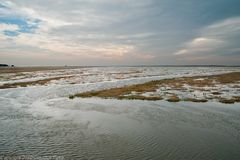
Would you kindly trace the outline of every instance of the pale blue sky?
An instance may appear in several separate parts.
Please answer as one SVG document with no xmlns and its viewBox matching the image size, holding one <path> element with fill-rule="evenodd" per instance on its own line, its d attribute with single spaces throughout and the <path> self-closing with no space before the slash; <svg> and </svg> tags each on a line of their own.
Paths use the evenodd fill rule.
<svg viewBox="0 0 240 160">
<path fill-rule="evenodd" d="M 19 65 L 142 65 L 205 64 L 215 64 L 240 65 L 240 0 L 204 0 L 200 1 L 192 0 L 106 0 L 30 0 L 0 0 L 0 63 L 5 63 Z"/>
</svg>

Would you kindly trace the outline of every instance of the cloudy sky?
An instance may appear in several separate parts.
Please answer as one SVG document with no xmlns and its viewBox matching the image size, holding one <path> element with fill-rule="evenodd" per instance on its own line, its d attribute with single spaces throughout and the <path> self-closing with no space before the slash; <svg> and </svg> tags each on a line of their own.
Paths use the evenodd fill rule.
<svg viewBox="0 0 240 160">
<path fill-rule="evenodd" d="M 144 0 L 0 0 L 0 63 L 20 65 L 137 65 L 200 64 L 215 64 L 240 65 L 240 0 L 234 0 Z"/>
</svg>

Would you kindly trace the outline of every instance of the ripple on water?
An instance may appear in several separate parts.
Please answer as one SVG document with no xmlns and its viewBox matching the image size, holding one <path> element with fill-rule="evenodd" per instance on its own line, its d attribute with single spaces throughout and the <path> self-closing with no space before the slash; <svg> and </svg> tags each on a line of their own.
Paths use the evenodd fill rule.
<svg viewBox="0 0 240 160">
<path fill-rule="evenodd" d="M 87 102 L 87 100 L 77 100 L 66 103 L 69 105 L 60 105 L 65 99 L 57 99 L 55 103 L 41 103 L 39 110 L 26 108 L 15 107 L 6 103 L 2 103 L 0 111 L 0 155 L 24 155 L 28 154 L 36 156 L 63 156 L 67 159 L 166 159 L 170 160 L 181 159 L 237 159 L 240 157 L 239 132 L 240 124 L 240 110 L 234 109 L 230 106 L 224 108 L 220 106 L 212 108 L 211 104 L 207 104 L 196 106 L 191 106 L 190 103 L 182 103 L 171 105 L 169 103 L 138 101 L 122 101 L 100 100 Z"/>
</svg>

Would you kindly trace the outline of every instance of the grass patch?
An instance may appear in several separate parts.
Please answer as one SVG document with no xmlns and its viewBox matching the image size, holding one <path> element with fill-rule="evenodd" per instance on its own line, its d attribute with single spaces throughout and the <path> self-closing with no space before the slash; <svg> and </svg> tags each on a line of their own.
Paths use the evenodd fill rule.
<svg viewBox="0 0 240 160">
<path fill-rule="evenodd" d="M 178 96 L 174 95 L 173 95 L 166 100 L 169 102 L 179 102 L 180 100 L 180 98 Z"/>
<path fill-rule="evenodd" d="M 14 88 L 21 87 L 25 87 L 35 85 L 44 85 L 48 83 L 53 80 L 57 80 L 67 78 L 73 77 L 71 76 L 66 76 L 68 77 L 64 76 L 66 77 L 56 77 L 39 80 L 33 81 L 24 82 L 8 83 L 4 84 L 0 86 L 0 89 Z"/>
<path fill-rule="evenodd" d="M 132 95 L 128 96 L 122 96 L 118 97 L 118 99 L 122 99 L 133 100 L 148 100 L 153 101 L 162 100 L 163 98 L 159 96 L 150 96 L 150 97 L 138 95 Z"/>
<path fill-rule="evenodd" d="M 200 103 L 203 103 L 209 101 L 207 99 L 203 99 L 191 98 L 187 98 L 182 100 L 187 101 Z"/>
<path fill-rule="evenodd" d="M 227 104 L 231 104 L 235 103 L 235 99 L 231 98 L 232 99 L 221 98 L 220 97 L 219 102 Z"/>
<path fill-rule="evenodd" d="M 233 96 L 233 97 L 229 99 L 221 97 L 219 98 L 219 102 L 227 104 L 232 104 L 236 102 L 240 102 L 240 96 Z"/>
<path fill-rule="evenodd" d="M 212 92 L 213 95 L 221 95 L 223 93 L 219 92 Z"/>
<path fill-rule="evenodd" d="M 240 96 L 235 96 L 233 97 L 235 100 L 235 102 L 240 102 Z"/>
<path fill-rule="evenodd" d="M 231 87 L 233 88 L 240 88 L 240 85 L 235 85 L 233 86 Z"/>
<path fill-rule="evenodd" d="M 159 100 L 163 98 L 159 97 L 148 97 L 137 95 L 125 96 L 131 94 L 132 92 L 136 92 L 139 94 L 149 92 L 154 92 L 161 87 L 170 87 L 170 90 L 185 90 L 184 85 L 188 84 L 186 85 L 197 87 L 203 87 L 208 86 L 213 87 L 216 83 L 221 84 L 232 83 L 240 81 L 240 72 L 235 72 L 231 73 L 228 73 L 219 75 L 201 76 L 187 77 L 177 78 L 158 80 L 151 81 L 143 84 L 141 84 L 126 86 L 118 88 L 114 88 L 97 91 L 91 91 L 77 94 L 69 96 L 70 100 L 76 97 L 80 97 L 84 98 L 91 97 L 112 98 L 121 99 L 131 99 L 152 100 Z M 184 101 L 199 102 L 205 102 L 209 101 L 207 99 L 187 98 L 188 99 L 183 99 Z M 169 98 L 168 97 L 167 101 L 172 102 L 177 102 L 181 100 L 176 96 L 173 96 Z M 215 95 L 219 95 L 222 93 L 214 92 L 211 94 Z"/>
<path fill-rule="evenodd" d="M 67 67 L 63 66 L 55 66 L 57 67 L 51 66 L 48 66 L 44 67 L 1 67 L 0 70 L 0 74 L 5 73 L 14 73 L 29 72 L 43 71 L 54 70 L 70 69 L 82 68 L 81 67 L 65 66 Z"/>
</svg>

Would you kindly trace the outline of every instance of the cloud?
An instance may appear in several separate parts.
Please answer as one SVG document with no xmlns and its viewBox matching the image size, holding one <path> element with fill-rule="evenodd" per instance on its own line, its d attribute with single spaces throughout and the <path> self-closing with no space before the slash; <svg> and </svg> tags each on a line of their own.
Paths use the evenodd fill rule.
<svg viewBox="0 0 240 160">
<path fill-rule="evenodd" d="M 213 55 L 217 56 L 220 55 L 227 55 L 231 56 L 231 54 L 235 54 L 234 55 L 238 54 L 239 56 L 239 51 L 237 43 L 239 43 L 240 39 L 240 17 L 236 17 L 232 18 L 229 18 L 202 28 L 200 31 L 199 36 L 184 44 L 183 43 L 183 48 L 175 52 L 174 55 L 180 56 L 187 59 L 190 57 L 195 59 L 199 59 L 199 58 L 203 59 Z"/>
<path fill-rule="evenodd" d="M 221 36 L 228 35 L 234 33 L 239 33 L 240 27 L 240 17 L 232 17 L 234 18 L 229 18 L 219 22 L 215 23 L 204 28 L 203 31 L 206 32 L 211 35 L 216 35 Z"/>
<path fill-rule="evenodd" d="M 0 43 L 1 45 L 1 41 L 6 41 L 9 37 L 10 36 L 16 34 L 19 29 L 18 25 L 8 24 L 0 24 Z"/>
<path fill-rule="evenodd" d="M 104 25 L 105 20 L 110 20 L 105 16 L 98 15 L 94 13 L 87 15 L 82 16 L 80 15 L 89 13 L 89 10 L 85 13 L 80 10 L 71 10 L 71 12 L 65 15 L 61 12 L 56 12 L 56 10 L 53 14 L 45 15 L 49 13 L 44 10 L 33 5 L 32 8 L 23 5 L 17 1 L 13 2 L 7 1 L 3 4 L 8 8 L 4 8 L 5 12 L 5 16 L 10 18 L 13 16 L 18 21 L 23 18 L 28 25 L 38 25 L 33 33 L 22 33 L 17 36 L 7 40 L 4 43 L 7 49 L 12 43 L 16 43 L 16 45 L 24 50 L 27 48 L 23 46 L 35 47 L 36 49 L 40 49 L 44 52 L 48 51 L 49 52 L 72 55 L 79 56 L 89 56 L 98 57 L 100 56 L 116 58 L 116 57 L 120 57 L 134 49 L 134 45 L 123 44 L 119 44 L 115 42 L 105 42 L 100 34 L 94 34 L 84 31 L 79 33 L 79 29 L 83 26 L 88 26 L 92 23 L 90 19 L 94 18 L 98 24 L 103 23 L 100 25 Z M 19 30 L 19 23 L 15 24 L 3 24 L 0 26 L 3 30 L 8 29 L 9 31 L 14 30 L 14 31 Z M 84 37 L 91 37 L 91 35 L 95 35 L 92 38 L 93 41 L 89 42 L 84 41 Z M 75 25 L 76 29 L 74 33 L 68 32 L 68 28 L 70 28 L 70 32 Z M 1 39 L 6 39 L 7 35 L 5 34 L 1 34 Z M 102 38 L 102 42 L 100 43 L 94 41 L 98 38 Z M 72 20 L 71 15 L 75 15 L 72 17 L 81 17 L 77 20 Z M 60 32 L 55 32 L 56 30 L 60 30 Z M 9 41 L 9 45 L 5 44 Z M 79 36 L 76 34 L 80 34 Z"/>
<path fill-rule="evenodd" d="M 8 24 L 0 24 L 0 32 L 8 30 L 6 31 L 15 31 L 19 29 L 18 25 Z"/>
<path fill-rule="evenodd" d="M 4 54 L 7 59 L 7 54 L 11 55 L 11 58 L 20 54 L 26 54 L 33 58 L 35 53 L 36 57 L 35 62 L 39 62 L 37 57 L 42 57 L 41 55 L 52 57 L 51 60 L 55 58 L 65 64 L 64 59 L 68 60 L 69 64 L 74 61 L 76 65 L 79 61 L 86 62 L 91 59 L 98 65 L 99 61 L 102 63 L 108 61 L 112 63 L 127 64 L 154 64 L 174 64 L 178 63 L 178 59 L 186 59 L 190 57 L 203 61 L 204 57 L 211 54 L 217 55 L 238 54 L 239 30 L 239 17 L 229 18 L 226 17 L 238 16 L 239 9 L 227 10 L 224 12 L 210 9 L 216 6 L 216 0 L 210 1 L 205 3 L 199 2 L 188 3 L 180 1 L 158 0 L 84 0 L 58 0 L 51 3 L 47 0 L 36 1 L 22 0 L 0 0 L 0 29 L 0 60 Z M 232 0 L 228 0 L 232 2 L 221 2 L 223 9 L 227 7 L 226 3 L 235 6 Z"/>
<path fill-rule="evenodd" d="M 185 48 L 180 50 L 173 54 L 178 55 L 191 54 L 204 53 L 216 50 L 222 48 L 225 44 L 226 43 L 222 40 L 218 39 L 210 38 L 206 36 L 207 37 L 200 37 L 196 38 L 191 41 L 186 43 L 185 46 Z"/>
</svg>

